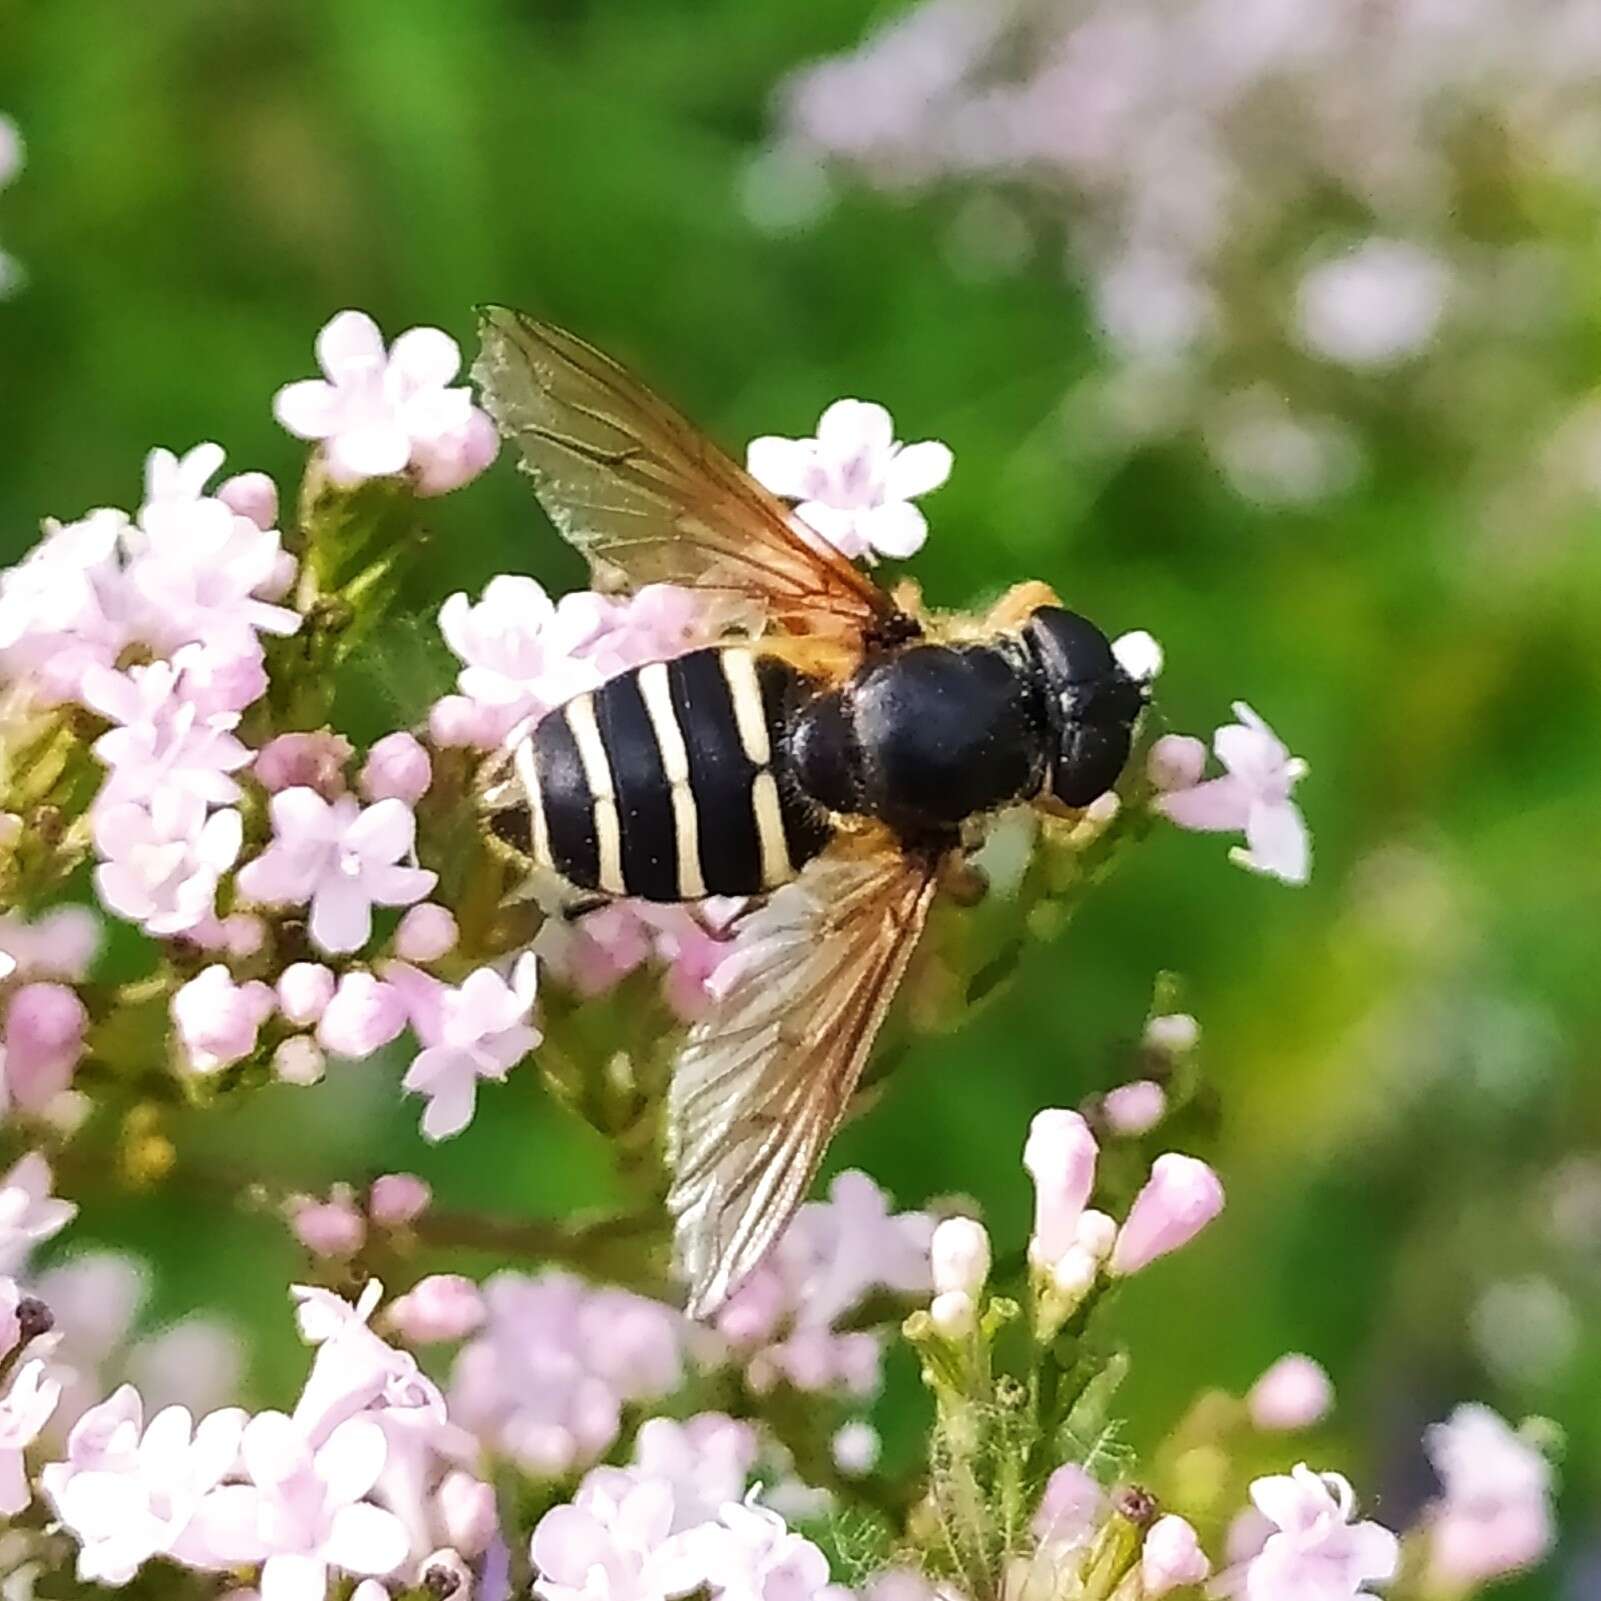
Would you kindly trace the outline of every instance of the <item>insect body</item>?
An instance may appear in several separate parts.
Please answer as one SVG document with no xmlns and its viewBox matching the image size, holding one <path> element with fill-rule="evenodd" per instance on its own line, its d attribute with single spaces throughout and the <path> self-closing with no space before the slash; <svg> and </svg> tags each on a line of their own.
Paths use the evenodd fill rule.
<svg viewBox="0 0 1601 1601">
<path fill-rule="evenodd" d="M 496 831 L 583 891 L 675 902 L 717 895 L 767 896 L 741 927 L 736 976 L 709 1016 L 694 1027 L 675 1067 L 669 1110 L 677 1243 L 694 1313 L 710 1312 L 761 1258 L 801 1200 L 853 1092 L 874 1038 L 921 933 L 945 866 L 958 859 L 987 814 L 1021 801 L 1052 809 L 1083 807 L 1113 785 L 1126 763 L 1146 689 L 1121 668 L 1104 634 L 1037 585 L 1019 586 L 983 622 L 916 616 L 838 554 L 800 536 L 784 506 L 616 364 L 571 336 L 507 310 L 489 310 L 476 372 L 500 429 L 517 443 L 547 514 L 590 560 L 598 588 L 670 581 L 757 615 L 760 626 L 710 648 L 631 670 L 549 712 L 514 752 L 519 797 L 490 818 Z"/>
</svg>

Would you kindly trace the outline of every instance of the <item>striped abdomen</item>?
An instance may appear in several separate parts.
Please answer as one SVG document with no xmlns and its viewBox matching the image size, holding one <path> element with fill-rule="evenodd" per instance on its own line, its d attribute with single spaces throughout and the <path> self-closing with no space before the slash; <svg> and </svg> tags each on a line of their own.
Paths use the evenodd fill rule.
<svg viewBox="0 0 1601 1601">
<path fill-rule="evenodd" d="M 831 831 L 826 813 L 802 796 L 788 767 L 784 729 L 812 692 L 809 682 L 784 662 L 738 646 L 702 650 L 633 670 L 567 702 L 542 719 L 517 752 L 516 769 L 529 805 L 529 850 L 535 860 L 581 888 L 660 901 L 692 900 L 707 895 L 747 895 L 784 883 L 824 846 Z"/>
</svg>

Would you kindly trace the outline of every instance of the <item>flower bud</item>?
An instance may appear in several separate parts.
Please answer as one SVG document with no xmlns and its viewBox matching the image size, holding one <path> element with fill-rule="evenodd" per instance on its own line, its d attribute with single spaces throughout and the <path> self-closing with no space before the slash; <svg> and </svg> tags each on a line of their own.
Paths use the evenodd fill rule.
<svg viewBox="0 0 1601 1601">
<path fill-rule="evenodd" d="M 442 1529 L 454 1548 L 469 1558 L 478 1556 L 485 1550 L 498 1530 L 496 1498 L 492 1487 L 461 1470 L 451 1470 L 442 1480 L 435 1495 L 435 1504 Z"/>
<path fill-rule="evenodd" d="M 382 1175 L 372 1183 L 368 1199 L 368 1214 L 379 1226 L 394 1227 L 412 1222 L 425 1211 L 432 1198 L 431 1188 L 420 1177 L 406 1173 Z"/>
<path fill-rule="evenodd" d="M 1140 1558 L 1140 1571 L 1143 1596 L 1151 1601 L 1180 1586 L 1199 1584 L 1207 1578 L 1211 1570 L 1209 1561 L 1200 1547 L 1195 1530 L 1184 1518 L 1169 1514 L 1159 1518 L 1146 1532 Z"/>
<path fill-rule="evenodd" d="M 831 1444 L 831 1454 L 837 1468 L 849 1477 L 861 1477 L 871 1472 L 878 1459 L 881 1443 L 878 1431 L 870 1424 L 862 1420 L 856 1420 L 842 1426 L 834 1435 Z"/>
<path fill-rule="evenodd" d="M 275 1076 L 281 1082 L 300 1087 L 307 1087 L 320 1083 L 325 1074 L 326 1060 L 322 1049 L 307 1035 L 295 1035 L 281 1042 L 274 1051 L 272 1061 Z"/>
<path fill-rule="evenodd" d="M 342 1258 L 352 1256 L 361 1249 L 366 1237 L 366 1221 L 345 1196 L 335 1194 L 325 1201 L 305 1199 L 291 1203 L 290 1226 L 296 1238 L 314 1255 L 326 1258 Z"/>
<path fill-rule="evenodd" d="M 929 1308 L 929 1317 L 937 1331 L 948 1338 L 962 1338 L 973 1332 L 976 1326 L 976 1308 L 970 1295 L 958 1290 L 944 1292 L 935 1296 Z"/>
<path fill-rule="evenodd" d="M 493 462 L 499 450 L 499 436 L 491 418 L 475 407 L 462 428 L 431 442 L 414 444 L 412 462 L 415 491 L 419 497 L 428 498 L 451 492 L 473 480 Z"/>
<path fill-rule="evenodd" d="M 1141 683 L 1151 683 L 1161 674 L 1165 658 L 1161 645 L 1148 631 L 1134 630 L 1120 636 L 1112 642 L 1112 651 L 1119 665 L 1128 676 Z"/>
<path fill-rule="evenodd" d="M 410 908 L 401 919 L 394 934 L 394 948 L 397 955 L 410 962 L 430 962 L 448 953 L 456 944 L 459 932 L 455 918 L 445 906 L 424 902 Z"/>
<path fill-rule="evenodd" d="M 1161 1120 L 1166 1110 L 1166 1093 L 1154 1080 L 1136 1080 L 1108 1091 L 1102 1099 L 1101 1109 L 1107 1125 L 1114 1134 L 1129 1137 L 1136 1137 L 1148 1131 Z"/>
<path fill-rule="evenodd" d="M 179 1038 L 195 1071 L 208 1074 L 250 1055 L 255 1049 L 259 1027 L 275 1008 L 274 992 L 260 980 L 237 985 L 224 965 L 214 963 L 179 989 L 172 998 L 170 1009 Z"/>
<path fill-rule="evenodd" d="M 1200 1026 L 1192 1015 L 1185 1013 L 1173 1013 L 1151 1018 L 1146 1025 L 1143 1036 L 1145 1048 L 1173 1057 L 1183 1056 L 1196 1048 L 1200 1038 Z"/>
<path fill-rule="evenodd" d="M 986 1231 L 981 1223 L 967 1217 L 952 1217 L 941 1222 L 934 1231 L 930 1248 L 933 1286 L 937 1294 L 958 1291 L 976 1299 L 984 1287 L 991 1266 L 991 1245 Z"/>
<path fill-rule="evenodd" d="M 1058 1108 L 1042 1111 L 1033 1118 L 1022 1161 L 1035 1182 L 1036 1198 L 1034 1231 L 1029 1248 L 1030 1259 L 1044 1266 L 1057 1261 L 1073 1242 L 1075 1227 L 1093 1188 L 1098 1146 L 1088 1126 L 1079 1114 Z"/>
<path fill-rule="evenodd" d="M 342 736 L 324 731 L 278 735 L 264 746 L 256 758 L 253 769 L 254 775 L 269 793 L 296 787 L 309 787 L 327 800 L 337 799 L 345 790 L 343 767 L 352 754 L 352 747 Z"/>
<path fill-rule="evenodd" d="M 39 1112 L 68 1086 L 83 1050 L 89 1015 L 75 991 L 58 983 L 40 982 L 23 985 L 13 996 L 4 1018 L 4 1080 L 17 1104 L 29 1112 Z"/>
<path fill-rule="evenodd" d="M 335 992 L 336 982 L 334 973 L 324 964 L 309 962 L 295 962 L 285 969 L 277 984 L 278 1002 L 283 1015 L 292 1024 L 303 1027 L 313 1025 L 321 1018 Z"/>
<path fill-rule="evenodd" d="M 479 1327 L 484 1320 L 485 1309 L 477 1287 L 470 1279 L 454 1274 L 435 1274 L 424 1278 L 407 1293 L 392 1303 L 388 1310 L 389 1321 L 399 1335 L 410 1343 L 429 1343 L 460 1340 Z"/>
<path fill-rule="evenodd" d="M 1100 1260 L 1081 1246 L 1073 1245 L 1049 1269 L 1052 1288 L 1071 1307 L 1081 1301 L 1095 1283 L 1100 1271 Z"/>
<path fill-rule="evenodd" d="M 1103 1261 L 1110 1255 L 1117 1233 L 1117 1222 L 1107 1213 L 1090 1208 L 1082 1214 L 1074 1230 L 1074 1245 L 1082 1249 L 1098 1262 Z"/>
<path fill-rule="evenodd" d="M 404 1002 L 398 990 L 362 969 L 343 975 L 317 1026 L 317 1039 L 324 1048 L 337 1055 L 355 1058 L 365 1057 L 397 1037 L 406 1025 L 407 1017 Z"/>
<path fill-rule="evenodd" d="M 1333 1402 L 1333 1389 L 1327 1373 L 1319 1363 L 1304 1355 L 1292 1353 L 1280 1358 L 1260 1376 L 1247 1395 L 1246 1404 L 1254 1427 L 1264 1431 L 1292 1431 L 1307 1428 L 1319 1422 L 1328 1412 Z"/>
<path fill-rule="evenodd" d="M 442 749 L 459 747 L 486 748 L 496 742 L 497 736 L 491 726 L 492 718 L 488 710 L 465 695 L 453 694 L 442 697 L 430 710 L 428 721 L 429 736 L 435 746 Z"/>
<path fill-rule="evenodd" d="M 426 1557 L 418 1566 L 418 1584 L 421 1590 L 435 1601 L 470 1601 L 472 1586 L 472 1572 L 459 1553 L 449 1548 L 443 1548 Z"/>
<path fill-rule="evenodd" d="M 421 743 L 409 732 L 399 731 L 383 737 L 373 745 L 362 768 L 359 781 L 362 793 L 369 802 L 396 797 L 413 806 L 428 789 L 432 775 L 429 757 Z"/>
<path fill-rule="evenodd" d="M 1089 1535 L 1101 1519 L 1106 1495 L 1101 1486 L 1086 1469 L 1073 1462 L 1054 1468 L 1048 1479 L 1032 1524 L 1033 1534 L 1043 1543 L 1078 1544 Z"/>
<path fill-rule="evenodd" d="M 223 948 L 236 959 L 243 959 L 256 954 L 263 948 L 266 940 L 266 926 L 262 918 L 250 913 L 239 912 L 228 915 L 220 924 Z"/>
<path fill-rule="evenodd" d="M 1156 1158 L 1147 1182 L 1136 1197 L 1114 1245 L 1109 1269 L 1115 1275 L 1129 1275 L 1189 1242 L 1223 1209 L 1224 1191 L 1216 1173 L 1204 1162 L 1180 1153 L 1168 1153 Z"/>
<path fill-rule="evenodd" d="M 1192 736 L 1166 735 L 1154 741 L 1147 760 L 1147 777 L 1154 788 L 1163 793 L 1190 788 L 1199 783 L 1205 770 L 1207 751 L 1204 742 Z"/>
<path fill-rule="evenodd" d="M 231 476 L 218 487 L 215 495 L 237 515 L 245 517 L 263 531 L 276 527 L 278 512 L 278 492 L 273 480 L 264 472 L 252 471 Z"/>
</svg>

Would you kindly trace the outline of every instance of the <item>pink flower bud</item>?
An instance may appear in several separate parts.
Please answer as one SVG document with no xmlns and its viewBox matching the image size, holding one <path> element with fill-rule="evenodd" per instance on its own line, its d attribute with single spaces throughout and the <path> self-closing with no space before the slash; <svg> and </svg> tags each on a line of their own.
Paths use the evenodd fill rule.
<svg viewBox="0 0 1601 1601">
<path fill-rule="evenodd" d="M 1107 1092 L 1102 1101 L 1102 1112 L 1109 1127 L 1114 1134 L 1131 1137 L 1143 1134 L 1160 1122 L 1166 1110 L 1166 1094 L 1162 1087 L 1152 1080 L 1136 1080 Z"/>
<path fill-rule="evenodd" d="M 334 995 L 325 1009 L 317 1029 L 317 1039 L 325 1049 L 338 1055 L 355 1058 L 365 1057 L 396 1038 L 405 1026 L 407 1017 L 404 1001 L 396 989 L 363 970 L 347 972 L 340 980 Z"/>
<path fill-rule="evenodd" d="M 399 731 L 384 737 L 372 746 L 358 780 L 363 794 L 370 801 L 396 797 L 413 806 L 427 790 L 431 781 L 431 766 L 427 752 L 418 740 L 409 732 Z"/>
<path fill-rule="evenodd" d="M 1049 1269 L 1050 1282 L 1058 1294 L 1075 1304 L 1089 1291 L 1099 1276 L 1100 1260 L 1082 1246 L 1074 1244 Z"/>
<path fill-rule="evenodd" d="M 326 1061 L 323 1051 L 309 1036 L 297 1035 L 281 1042 L 274 1051 L 272 1060 L 275 1077 L 281 1082 L 299 1087 L 308 1087 L 320 1082 L 325 1075 Z"/>
<path fill-rule="evenodd" d="M 1326 1415 L 1333 1402 L 1332 1385 L 1326 1372 L 1314 1359 L 1293 1352 L 1282 1357 L 1261 1375 L 1245 1398 L 1254 1427 L 1266 1431 L 1294 1431 L 1312 1426 Z"/>
<path fill-rule="evenodd" d="M 295 962 L 285 969 L 277 984 L 278 1002 L 284 1017 L 294 1025 L 303 1027 L 315 1024 L 322 1016 L 334 994 L 336 985 L 335 974 L 325 965 L 309 962 Z"/>
<path fill-rule="evenodd" d="M 1211 1570 L 1209 1561 L 1200 1547 L 1195 1530 L 1185 1519 L 1174 1515 L 1166 1515 L 1158 1519 L 1146 1533 L 1141 1552 L 1140 1569 L 1143 1596 L 1151 1601 L 1180 1586 L 1199 1584 L 1207 1578 Z"/>
<path fill-rule="evenodd" d="M 1030 1259 L 1046 1266 L 1057 1261 L 1073 1243 L 1075 1227 L 1093 1189 L 1098 1145 L 1081 1115 L 1060 1108 L 1039 1112 L 1032 1121 L 1022 1160 L 1036 1187 L 1035 1225 L 1029 1249 Z"/>
<path fill-rule="evenodd" d="M 259 980 L 237 985 L 225 966 L 216 963 L 182 986 L 171 999 L 170 1008 L 179 1038 L 195 1071 L 208 1074 L 250 1055 L 255 1049 L 259 1027 L 274 1010 L 273 990 Z"/>
<path fill-rule="evenodd" d="M 484 1551 L 497 1532 L 498 1524 L 495 1494 L 491 1487 L 462 1470 L 451 1470 L 441 1482 L 435 1497 L 435 1504 L 443 1531 L 453 1546 L 466 1557 L 476 1557 Z"/>
<path fill-rule="evenodd" d="M 938 1295 L 955 1290 L 975 1299 L 984 1287 L 991 1266 L 991 1244 L 982 1223 L 967 1217 L 954 1217 L 942 1221 L 934 1231 L 931 1244 L 932 1285 Z"/>
<path fill-rule="evenodd" d="M 381 1226 L 396 1227 L 412 1222 L 425 1211 L 432 1198 L 431 1189 L 425 1181 L 413 1174 L 397 1173 L 381 1176 L 373 1182 L 369 1193 L 368 1212 L 373 1221 Z"/>
<path fill-rule="evenodd" d="M 324 1201 L 305 1200 L 293 1205 L 290 1217 L 291 1228 L 297 1240 L 317 1257 L 342 1258 L 352 1256 L 361 1249 L 366 1237 L 366 1222 L 346 1197 L 336 1196 Z"/>
<path fill-rule="evenodd" d="M 258 781 L 271 793 L 298 787 L 312 788 L 326 800 L 334 800 L 345 791 L 343 768 L 352 755 L 352 746 L 341 736 L 323 730 L 322 732 L 284 734 L 272 739 L 257 756 L 253 770 Z"/>
<path fill-rule="evenodd" d="M 1163 793 L 1189 788 L 1199 783 L 1205 770 L 1207 750 L 1204 742 L 1191 736 L 1167 735 L 1155 740 L 1147 760 L 1147 776 L 1153 787 Z"/>
<path fill-rule="evenodd" d="M 1216 1173 L 1204 1162 L 1180 1153 L 1167 1153 L 1157 1158 L 1146 1183 L 1136 1197 L 1114 1245 L 1110 1266 L 1114 1275 L 1127 1275 L 1140 1271 L 1152 1261 L 1187 1244 L 1223 1209 L 1224 1191 Z"/>
<path fill-rule="evenodd" d="M 430 962 L 444 955 L 454 948 L 459 934 L 458 925 L 449 910 L 439 905 L 424 902 L 410 908 L 401 919 L 394 934 L 394 948 L 397 955 L 410 962 Z"/>
<path fill-rule="evenodd" d="M 13 1099 L 26 1110 L 37 1113 L 69 1086 L 75 1066 L 82 1055 L 89 1014 L 72 989 L 58 983 L 28 983 L 16 991 L 6 1013 L 4 1031 L 4 1076 Z"/>
<path fill-rule="evenodd" d="M 276 527 L 278 512 L 278 492 L 273 480 L 264 472 L 252 471 L 231 476 L 218 487 L 215 495 L 238 515 L 247 518 L 263 531 Z"/>
<path fill-rule="evenodd" d="M 460 1340 L 480 1326 L 485 1319 L 485 1308 L 477 1287 L 470 1279 L 454 1274 L 436 1274 L 424 1278 L 407 1293 L 392 1303 L 388 1310 L 389 1321 L 400 1337 L 410 1343 L 428 1343 Z"/>
</svg>

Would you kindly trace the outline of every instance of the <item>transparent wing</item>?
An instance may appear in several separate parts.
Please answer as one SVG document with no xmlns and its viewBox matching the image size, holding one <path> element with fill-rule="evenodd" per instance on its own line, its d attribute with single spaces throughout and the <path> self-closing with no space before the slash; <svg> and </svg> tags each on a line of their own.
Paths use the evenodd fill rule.
<svg viewBox="0 0 1601 1601">
<path fill-rule="evenodd" d="M 516 443 L 539 500 L 563 536 L 590 560 L 598 587 L 615 589 L 662 581 L 711 592 L 728 601 L 759 601 L 775 625 L 792 634 L 855 634 L 899 613 L 889 596 L 837 552 L 815 549 L 793 531 L 787 509 L 679 414 L 608 357 L 568 333 L 506 308 L 489 307 L 481 314 L 481 353 L 474 369 L 486 406 L 504 435 Z"/>
<path fill-rule="evenodd" d="M 881 1023 L 921 932 L 935 891 L 935 868 L 887 849 L 866 857 L 821 856 L 742 926 L 726 997 L 693 1030 L 676 1066 L 669 1104 L 675 1174 L 668 1205 L 675 1216 L 679 1269 L 690 1285 L 689 1310 L 695 1317 L 712 1313 L 763 1257 L 804 1197 L 828 1142 L 843 1116 Z"/>
</svg>

